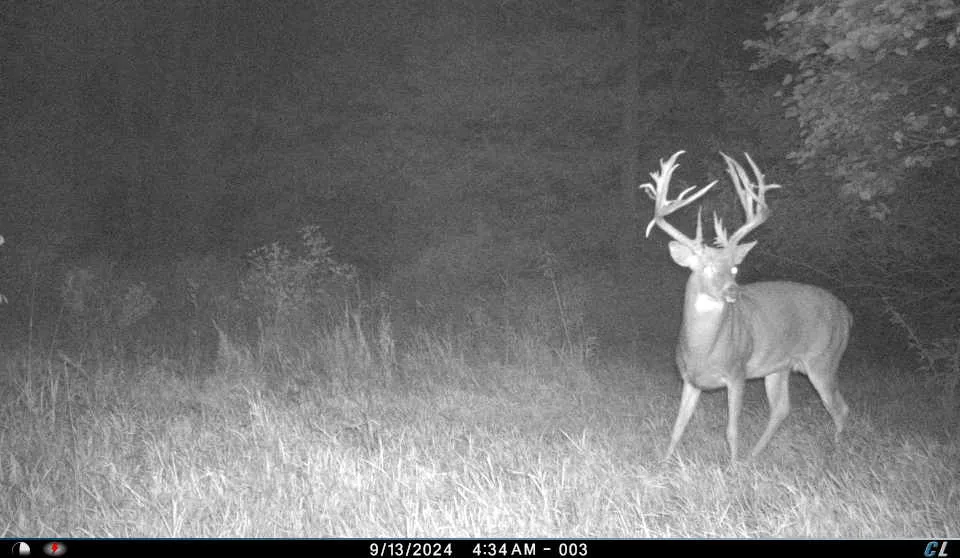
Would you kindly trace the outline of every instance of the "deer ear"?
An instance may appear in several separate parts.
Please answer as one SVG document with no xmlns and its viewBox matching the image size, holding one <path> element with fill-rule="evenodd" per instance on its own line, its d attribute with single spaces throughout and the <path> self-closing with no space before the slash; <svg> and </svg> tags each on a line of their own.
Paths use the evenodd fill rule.
<svg viewBox="0 0 960 558">
<path fill-rule="evenodd" d="M 694 266 L 694 260 L 696 255 L 693 249 L 689 246 L 683 243 L 676 241 L 671 241 L 668 246 L 671 256 L 675 263 L 681 266 L 691 268 Z"/>
<path fill-rule="evenodd" d="M 757 241 L 750 242 L 736 246 L 734 252 L 734 265 L 739 265 L 754 246 L 756 245 Z"/>
</svg>

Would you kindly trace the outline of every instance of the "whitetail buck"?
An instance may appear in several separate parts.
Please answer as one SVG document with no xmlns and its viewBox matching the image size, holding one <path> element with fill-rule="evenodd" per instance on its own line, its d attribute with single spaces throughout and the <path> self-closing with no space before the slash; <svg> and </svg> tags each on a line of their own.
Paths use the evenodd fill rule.
<svg viewBox="0 0 960 558">
<path fill-rule="evenodd" d="M 755 241 L 741 244 L 742 239 L 766 220 L 769 212 L 765 199 L 766 192 L 781 186 L 766 183 L 757 166 L 747 154 L 756 184 L 736 161 L 721 152 L 746 216 L 744 224 L 730 236 L 714 214 L 715 247 L 708 247 L 703 240 L 701 219 L 698 213 L 696 238 L 689 238 L 665 221 L 665 217 L 699 198 L 715 185 L 716 180 L 688 197 L 696 187 L 690 187 L 673 200 L 668 200 L 668 188 L 680 151 L 661 164 L 660 172 L 651 173 L 654 183 L 640 186 L 655 202 L 655 214 L 646 231 L 648 238 L 654 224 L 674 239 L 669 244 L 670 255 L 676 263 L 692 270 L 686 285 L 682 325 L 676 348 L 676 361 L 683 383 L 680 405 L 666 457 L 672 455 L 694 411 L 701 392 L 726 387 L 728 391 L 728 423 L 726 433 L 732 460 L 737 460 L 739 419 L 742 407 L 746 380 L 763 377 L 770 408 L 769 422 L 751 454 L 754 458 L 765 448 L 789 411 L 789 376 L 791 371 L 805 372 L 835 422 L 838 440 L 848 413 L 848 407 L 838 388 L 838 366 L 847 344 L 853 317 L 844 304 L 829 292 L 814 286 L 783 281 L 755 283 L 741 286 L 736 283 L 737 266 L 755 245 Z"/>
</svg>

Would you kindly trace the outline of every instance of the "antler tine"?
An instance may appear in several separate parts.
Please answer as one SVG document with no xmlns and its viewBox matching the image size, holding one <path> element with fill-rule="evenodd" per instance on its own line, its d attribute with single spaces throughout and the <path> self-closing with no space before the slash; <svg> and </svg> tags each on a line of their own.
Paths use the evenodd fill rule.
<svg viewBox="0 0 960 558">
<path fill-rule="evenodd" d="M 715 236 L 715 245 L 722 247 L 727 245 L 729 241 L 725 228 L 723 227 L 722 218 L 719 217 L 715 211 L 713 217 Z"/>
<path fill-rule="evenodd" d="M 778 184 L 766 184 L 762 173 L 749 155 L 745 153 L 746 158 L 752 169 L 756 179 L 756 183 L 752 182 L 743 167 L 735 160 L 721 152 L 727 164 L 727 171 L 733 183 L 746 217 L 744 224 L 734 233 L 728 237 L 718 234 L 718 241 L 726 245 L 735 245 L 753 230 L 766 221 L 769 215 L 769 208 L 765 200 L 765 195 L 768 190 L 780 188 Z"/>
<path fill-rule="evenodd" d="M 687 197 L 690 192 L 697 189 L 696 185 L 685 189 L 675 200 L 668 200 L 669 183 L 677 166 L 676 159 L 686 151 L 675 152 L 665 163 L 661 158 L 660 164 L 661 168 L 659 172 L 654 172 L 650 174 L 655 184 L 645 183 L 639 187 L 655 202 L 655 212 L 654 217 L 648 224 L 646 231 L 647 238 L 655 224 L 662 230 L 677 241 L 692 246 L 702 244 L 702 222 L 700 213 L 698 211 L 698 218 L 697 235 L 695 239 L 690 238 L 665 221 L 665 217 L 700 198 L 718 182 L 716 180 Z"/>
</svg>

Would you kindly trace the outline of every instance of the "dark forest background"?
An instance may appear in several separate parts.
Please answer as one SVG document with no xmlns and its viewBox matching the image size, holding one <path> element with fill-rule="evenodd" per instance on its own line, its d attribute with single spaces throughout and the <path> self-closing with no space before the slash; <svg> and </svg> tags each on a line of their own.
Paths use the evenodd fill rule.
<svg viewBox="0 0 960 558">
<path fill-rule="evenodd" d="M 760 245 L 747 262 L 746 279 L 787 278 L 825 285 L 854 307 L 865 339 L 887 340 L 889 311 L 932 341 L 955 337 L 957 325 L 957 88 L 956 9 L 952 2 L 887 2 L 877 9 L 858 3 L 787 1 L 411 1 L 275 2 L 7 1 L 2 11 L 0 216 L 5 345 L 36 335 L 65 336 L 67 315 L 89 313 L 91 296 L 106 308 L 74 329 L 145 327 L 157 342 L 213 341 L 213 326 L 249 330 L 254 319 L 216 297 L 241 296 L 259 247 L 289 247 L 288 267 L 322 253 L 310 269 L 353 279 L 362 299 L 388 301 L 397 322 L 470 330 L 521 319 L 524 307 L 552 305 L 558 284 L 572 289 L 582 311 L 578 322 L 602 347 L 626 347 L 647 336 L 673 338 L 684 272 L 668 263 L 663 239 L 642 240 L 651 205 L 635 188 L 672 152 L 686 149 L 676 181 L 699 185 L 725 176 L 718 152 L 751 154 L 770 179 L 785 186 L 772 197 L 773 217 L 756 235 Z M 742 216 L 728 183 L 704 202 L 735 225 Z"/>
</svg>

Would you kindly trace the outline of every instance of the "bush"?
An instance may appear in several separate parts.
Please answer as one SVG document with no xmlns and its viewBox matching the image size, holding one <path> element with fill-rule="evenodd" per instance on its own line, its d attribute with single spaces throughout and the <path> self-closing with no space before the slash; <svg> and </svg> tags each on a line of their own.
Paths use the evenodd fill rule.
<svg viewBox="0 0 960 558">
<path fill-rule="evenodd" d="M 331 255 L 332 248 L 315 225 L 301 228 L 301 245 L 290 249 L 275 242 L 261 247 L 248 254 L 249 268 L 242 278 L 240 288 L 241 299 L 252 308 L 263 328 L 276 328 L 290 333 L 312 329 L 318 325 L 333 323 L 357 288 L 357 272 L 353 266 L 337 262 Z"/>
</svg>

